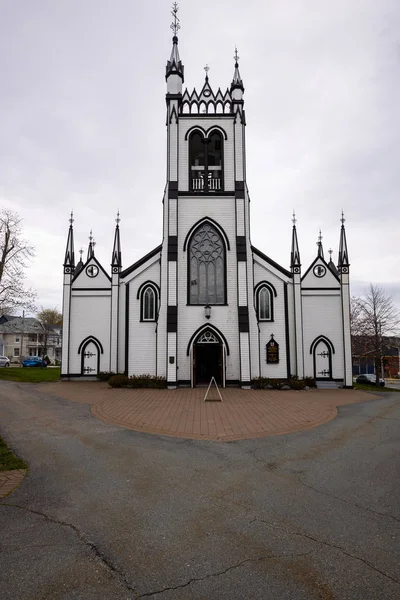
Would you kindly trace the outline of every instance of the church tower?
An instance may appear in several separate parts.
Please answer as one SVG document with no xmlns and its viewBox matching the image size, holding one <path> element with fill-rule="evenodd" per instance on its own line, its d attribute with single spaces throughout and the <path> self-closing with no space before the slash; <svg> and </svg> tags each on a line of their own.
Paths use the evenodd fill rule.
<svg viewBox="0 0 400 600">
<path fill-rule="evenodd" d="M 165 370 L 165 348 L 167 348 L 167 380 L 170 387 L 174 387 L 178 381 L 195 384 L 194 379 L 207 381 L 209 373 L 214 372 L 218 362 L 219 382 L 225 385 L 225 378 L 249 386 L 251 378 L 249 297 L 252 273 L 251 249 L 249 234 L 249 204 L 245 175 L 245 136 L 244 88 L 239 69 L 239 57 L 236 49 L 232 84 L 227 91 L 213 90 L 209 76 L 209 66 L 205 67 L 205 79 L 201 90 L 183 91 L 184 71 L 178 49 L 178 33 L 180 26 L 176 2 L 173 6 L 173 25 L 172 52 L 166 68 L 167 95 L 167 183 L 165 192 L 161 277 L 161 302 L 158 324 L 158 372 Z M 253 313 L 253 327 L 256 328 L 256 319 Z M 207 357 L 205 343 L 209 343 Z"/>
</svg>

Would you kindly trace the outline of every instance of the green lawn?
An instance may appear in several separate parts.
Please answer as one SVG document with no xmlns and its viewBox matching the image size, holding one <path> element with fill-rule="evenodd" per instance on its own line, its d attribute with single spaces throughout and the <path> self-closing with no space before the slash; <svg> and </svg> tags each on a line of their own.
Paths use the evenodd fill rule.
<svg viewBox="0 0 400 600">
<path fill-rule="evenodd" d="M 26 463 L 13 454 L 4 441 L 0 435 L 0 471 L 5 471 L 17 469 L 26 469 L 27 467 Z"/>
<path fill-rule="evenodd" d="M 374 385 L 362 384 L 354 383 L 354 388 L 356 389 L 373 392 L 378 393 L 400 392 L 400 389 L 392 389 L 394 388 L 386 387 L 382 387 Z M 399 383 L 399 388 L 400 388 L 400 384 Z"/>
<path fill-rule="evenodd" d="M 58 367 L 51 368 L 29 367 L 24 368 L 22 367 L 2 367 L 0 370 L 0 379 L 11 381 L 27 382 L 40 383 L 38 382 L 56 381 L 60 379 L 60 368 Z"/>
</svg>

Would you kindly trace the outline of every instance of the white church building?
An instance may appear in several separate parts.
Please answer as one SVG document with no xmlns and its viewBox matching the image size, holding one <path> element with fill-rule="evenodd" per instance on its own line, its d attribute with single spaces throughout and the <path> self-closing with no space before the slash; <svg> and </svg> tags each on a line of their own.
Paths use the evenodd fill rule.
<svg viewBox="0 0 400 600">
<path fill-rule="evenodd" d="M 65 378 L 94 377 L 100 371 L 164 376 L 169 387 L 207 385 L 213 375 L 219 385 L 249 387 L 256 377 L 280 378 L 310 376 L 346 387 L 352 387 L 352 366 L 350 332 L 349 264 L 343 214 L 337 265 L 325 259 L 320 236 L 314 261 L 306 269 L 302 268 L 294 217 L 289 268 L 282 267 L 262 251 L 252 246 L 250 236 L 250 207 L 246 176 L 244 88 L 236 56 L 232 83 L 225 92 L 212 90 L 207 74 L 201 91 L 183 90 L 184 70 L 178 51 L 176 5 L 172 55 L 166 65 L 167 141 L 167 179 L 163 204 L 163 228 L 161 244 L 135 263 L 123 268 L 119 219 L 116 226 L 110 271 L 97 260 L 91 237 L 86 262 L 75 263 L 73 221 L 71 217 L 64 263 L 62 363 L 61 376 Z"/>
</svg>

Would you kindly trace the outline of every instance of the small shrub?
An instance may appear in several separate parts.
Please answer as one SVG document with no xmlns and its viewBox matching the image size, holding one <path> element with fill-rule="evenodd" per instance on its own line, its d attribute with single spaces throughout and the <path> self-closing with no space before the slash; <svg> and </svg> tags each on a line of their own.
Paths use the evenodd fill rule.
<svg viewBox="0 0 400 600">
<path fill-rule="evenodd" d="M 101 381 L 107 381 L 113 376 L 117 374 L 114 372 L 100 372 L 97 374 L 97 378 Z"/>
<path fill-rule="evenodd" d="M 129 377 L 128 387 L 133 388 L 141 388 L 162 389 L 166 387 L 166 380 L 164 377 L 154 376 L 147 374 L 143 374 L 139 375 L 134 375 Z"/>
<path fill-rule="evenodd" d="M 292 390 L 304 390 L 307 385 L 306 380 L 304 379 L 293 378 L 295 377 L 289 379 L 288 384 Z"/>
<path fill-rule="evenodd" d="M 111 376 L 108 380 L 108 383 L 111 387 L 116 388 L 126 387 L 128 386 L 129 378 L 128 376 L 121 374 L 117 374 L 119 375 L 115 375 Z"/>
<path fill-rule="evenodd" d="M 314 378 L 310 376 L 305 376 L 304 379 L 306 386 L 311 387 L 316 387 L 316 383 L 315 378 Z"/>
<path fill-rule="evenodd" d="M 269 384 L 270 380 L 269 378 L 261 377 L 257 377 L 252 380 L 252 384 L 253 388 L 258 389 L 266 389 Z"/>
</svg>

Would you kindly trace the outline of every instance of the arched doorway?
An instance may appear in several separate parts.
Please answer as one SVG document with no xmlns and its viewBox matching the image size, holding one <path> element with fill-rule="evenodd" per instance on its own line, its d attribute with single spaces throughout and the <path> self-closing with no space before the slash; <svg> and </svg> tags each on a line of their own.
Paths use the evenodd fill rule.
<svg viewBox="0 0 400 600">
<path fill-rule="evenodd" d="M 314 345 L 313 352 L 314 374 L 314 379 L 332 379 L 332 358 L 331 345 L 321 337 Z"/>
<path fill-rule="evenodd" d="M 208 385 L 213 376 L 218 385 L 225 386 L 225 349 L 221 340 L 214 331 L 207 329 L 199 334 L 192 346 L 191 355 L 192 353 L 192 384 L 194 387 L 200 385 Z"/>
</svg>

